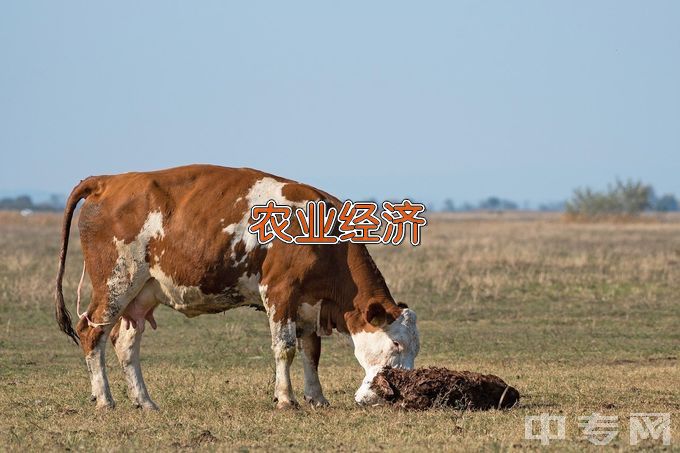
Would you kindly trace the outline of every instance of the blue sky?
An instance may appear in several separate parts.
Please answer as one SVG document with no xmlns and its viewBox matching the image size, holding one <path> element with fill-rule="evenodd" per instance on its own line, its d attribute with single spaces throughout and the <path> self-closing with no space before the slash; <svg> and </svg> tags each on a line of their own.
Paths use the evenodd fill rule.
<svg viewBox="0 0 680 453">
<path fill-rule="evenodd" d="M 632 1 L 260 2 L 105 2 L 6 1 L 0 7 L 0 191 L 25 190 L 66 193 L 87 175 L 156 169 L 196 162 L 255 167 L 315 185 L 346 199 L 411 197 L 425 201 L 476 201 L 491 194 L 534 203 L 567 198 L 574 187 L 588 185 L 601 188 L 616 177 L 641 178 L 663 193 L 680 191 L 680 1 Z"/>
</svg>

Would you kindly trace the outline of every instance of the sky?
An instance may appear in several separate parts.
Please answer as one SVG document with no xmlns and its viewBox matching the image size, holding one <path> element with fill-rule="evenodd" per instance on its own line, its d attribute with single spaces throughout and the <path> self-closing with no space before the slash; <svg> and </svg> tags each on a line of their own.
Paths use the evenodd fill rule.
<svg viewBox="0 0 680 453">
<path fill-rule="evenodd" d="M 680 193 L 680 2 L 674 1 L 394 1 L 232 2 L 224 1 L 64 2 L 0 1 L 0 193 L 26 191 L 67 194 L 78 181 L 90 175 L 158 169 L 192 163 L 253 167 L 317 186 L 342 198 L 363 199 L 406 198 L 433 203 L 449 198 L 458 204 L 495 195 L 530 204 L 567 199 L 575 187 L 603 188 L 616 178 L 636 178 L 653 185 L 658 193 Z"/>
</svg>

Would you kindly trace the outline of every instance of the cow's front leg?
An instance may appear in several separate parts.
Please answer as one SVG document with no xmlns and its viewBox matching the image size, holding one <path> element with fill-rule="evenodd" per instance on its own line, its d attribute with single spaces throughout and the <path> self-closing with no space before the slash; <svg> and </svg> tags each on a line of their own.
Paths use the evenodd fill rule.
<svg viewBox="0 0 680 453">
<path fill-rule="evenodd" d="M 272 348 L 274 355 L 276 366 L 276 377 L 275 381 L 274 398 L 277 403 L 277 408 L 282 409 L 299 407 L 294 396 L 290 376 L 290 366 L 293 360 L 295 354 L 296 334 L 295 322 L 289 319 L 274 319 L 275 317 L 271 311 L 269 320 L 272 337 Z"/>
<path fill-rule="evenodd" d="M 321 347 L 321 338 L 315 333 L 303 335 L 299 340 L 298 344 L 302 355 L 304 370 L 304 399 L 313 406 L 327 406 L 330 404 L 323 395 L 318 373 L 318 369 Z"/>
</svg>

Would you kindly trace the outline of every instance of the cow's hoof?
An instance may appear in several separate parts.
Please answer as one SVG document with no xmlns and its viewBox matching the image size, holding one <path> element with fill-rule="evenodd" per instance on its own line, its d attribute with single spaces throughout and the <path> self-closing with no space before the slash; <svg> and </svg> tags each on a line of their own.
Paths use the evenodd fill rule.
<svg viewBox="0 0 680 453">
<path fill-rule="evenodd" d="M 95 395 L 90 395 L 89 400 L 92 403 L 96 403 L 97 399 Z"/>
<path fill-rule="evenodd" d="M 115 408 L 115 402 L 112 400 L 110 401 L 102 400 L 101 404 L 100 402 L 101 401 L 97 400 L 96 409 L 99 410 L 111 410 Z"/>
<path fill-rule="evenodd" d="M 157 405 L 153 402 L 153 401 L 149 400 L 147 401 L 134 403 L 134 406 L 139 409 L 141 409 L 147 411 L 158 411 L 159 409 Z"/>
<path fill-rule="evenodd" d="M 327 407 L 331 405 L 323 395 L 315 396 L 314 397 L 305 395 L 304 397 L 305 401 L 311 405 L 313 407 Z"/>
<path fill-rule="evenodd" d="M 294 401 L 278 401 L 275 407 L 279 410 L 290 410 L 299 409 L 299 404 L 298 402 L 293 400 Z"/>
</svg>

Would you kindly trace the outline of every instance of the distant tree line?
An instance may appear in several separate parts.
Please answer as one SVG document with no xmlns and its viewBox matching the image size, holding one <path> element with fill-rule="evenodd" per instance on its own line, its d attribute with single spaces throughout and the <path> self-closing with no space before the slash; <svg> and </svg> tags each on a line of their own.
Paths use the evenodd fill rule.
<svg viewBox="0 0 680 453">
<path fill-rule="evenodd" d="M 657 196 L 652 186 L 638 181 L 629 180 L 625 181 L 617 180 L 614 184 L 610 184 L 605 191 L 597 191 L 590 188 L 579 188 L 575 189 L 570 200 L 539 204 L 536 210 L 550 212 L 565 212 L 569 215 L 581 217 L 615 216 L 636 216 L 645 211 L 665 212 L 680 211 L 680 204 L 674 194 L 665 194 L 661 196 Z M 492 211 L 496 212 L 517 210 L 520 206 L 516 202 L 495 196 L 491 196 L 475 204 L 467 202 L 457 206 L 452 199 L 446 199 L 443 204 L 441 210 L 446 212 L 463 211 Z M 525 205 L 524 209 L 528 209 Z"/>
<path fill-rule="evenodd" d="M 56 212 L 64 210 L 64 203 L 61 197 L 57 195 L 52 195 L 48 201 L 35 203 L 29 195 L 22 195 L 15 197 L 7 197 L 0 199 L 0 210 L 16 210 L 47 211 Z"/>
<path fill-rule="evenodd" d="M 445 199 L 442 210 L 446 212 L 463 211 L 500 211 L 515 210 L 519 209 L 519 205 L 516 202 L 495 196 L 491 196 L 475 204 L 468 202 L 466 202 L 459 206 L 456 206 L 452 199 Z"/>
<path fill-rule="evenodd" d="M 618 180 L 613 184 L 608 185 L 607 189 L 603 191 L 597 191 L 587 187 L 575 189 L 570 200 L 539 204 L 536 211 L 565 212 L 569 215 L 582 218 L 608 216 L 636 216 L 645 211 L 666 212 L 680 211 L 680 204 L 674 194 L 666 194 L 657 196 L 652 186 L 638 181 L 629 180 L 625 181 Z M 457 206 L 452 199 L 446 199 L 441 207 L 441 211 L 449 212 L 460 211 L 489 211 L 496 212 L 511 211 L 520 209 L 519 203 L 496 196 L 490 196 L 476 203 L 465 202 Z M 64 210 L 64 199 L 58 195 L 51 195 L 47 201 L 35 203 L 28 194 L 15 197 L 0 198 L 0 210 L 18 210 L 49 211 L 58 212 Z M 529 207 L 525 204 L 522 208 L 528 211 Z M 428 209 L 435 210 L 433 206 L 429 205 Z"/>
</svg>

